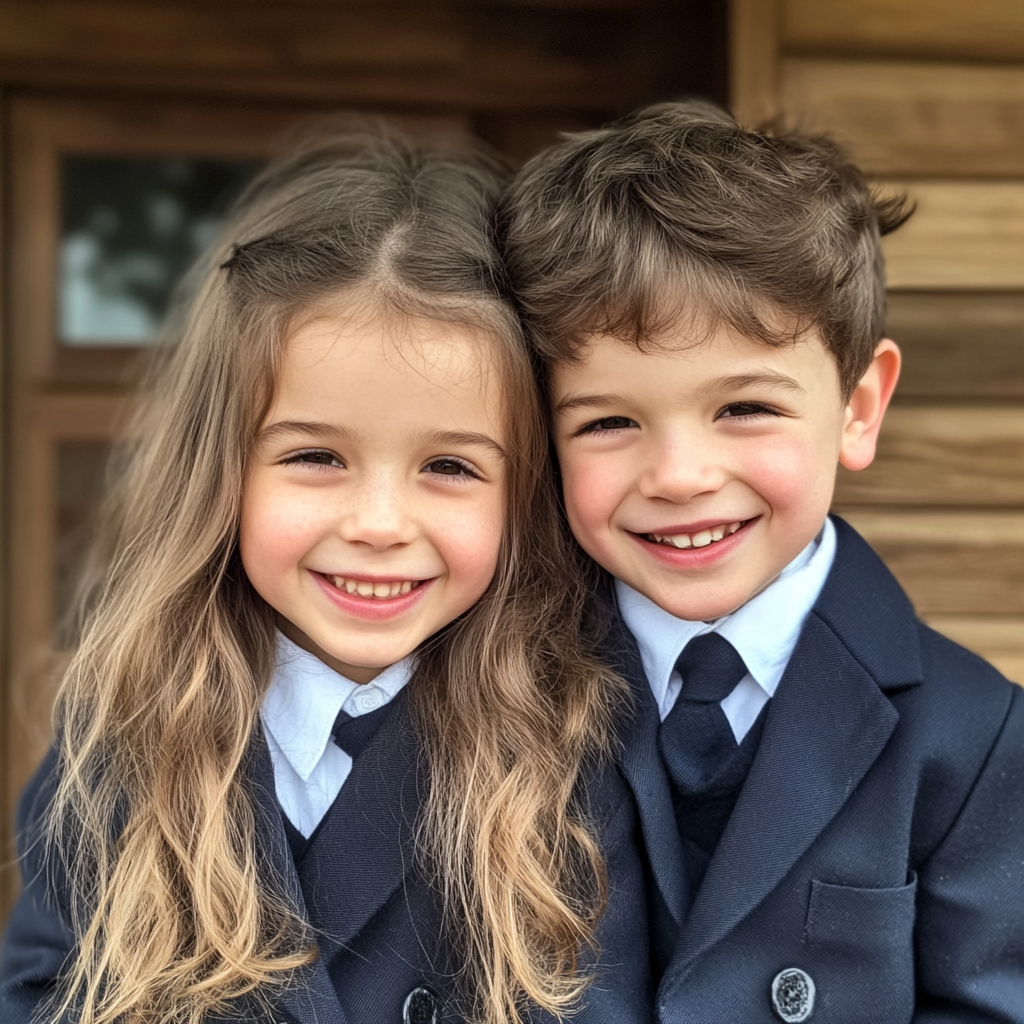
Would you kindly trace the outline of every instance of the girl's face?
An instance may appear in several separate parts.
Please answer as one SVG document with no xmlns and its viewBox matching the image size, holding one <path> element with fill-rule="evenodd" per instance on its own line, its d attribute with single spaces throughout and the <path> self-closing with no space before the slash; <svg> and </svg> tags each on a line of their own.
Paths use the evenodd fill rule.
<svg viewBox="0 0 1024 1024">
<path fill-rule="evenodd" d="M 280 627 L 292 640 L 353 681 L 366 683 L 472 606 L 481 597 L 494 575 L 504 524 L 505 455 L 498 373 L 479 355 L 491 342 L 469 329 L 423 320 L 407 320 L 395 326 L 379 321 L 325 315 L 299 326 L 287 339 L 271 408 L 259 431 L 244 485 L 240 537 L 242 563 L 254 588 L 277 612 Z"/>
</svg>

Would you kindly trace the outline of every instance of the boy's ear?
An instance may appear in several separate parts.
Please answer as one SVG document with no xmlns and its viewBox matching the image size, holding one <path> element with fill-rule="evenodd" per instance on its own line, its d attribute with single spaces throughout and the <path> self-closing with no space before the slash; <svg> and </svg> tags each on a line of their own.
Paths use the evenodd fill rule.
<svg viewBox="0 0 1024 1024">
<path fill-rule="evenodd" d="M 884 415 L 898 380 L 901 364 L 901 355 L 898 346 L 891 339 L 883 339 L 876 348 L 873 361 L 850 397 L 845 411 L 843 432 L 839 458 L 839 463 L 849 470 L 863 470 L 873 461 L 879 432 Z"/>
</svg>

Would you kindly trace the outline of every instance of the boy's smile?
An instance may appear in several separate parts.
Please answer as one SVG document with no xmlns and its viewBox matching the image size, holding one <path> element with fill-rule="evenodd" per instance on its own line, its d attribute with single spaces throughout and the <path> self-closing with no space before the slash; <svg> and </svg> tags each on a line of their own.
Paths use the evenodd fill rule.
<svg viewBox="0 0 1024 1024">
<path fill-rule="evenodd" d="M 590 338 L 578 361 L 556 363 L 550 375 L 554 428 L 569 521 L 580 544 L 604 568 L 678 618 L 711 621 L 734 610 L 767 586 L 820 530 L 832 498 L 837 462 L 856 469 L 870 463 L 881 417 L 898 373 L 899 354 L 892 342 L 881 342 L 875 362 L 848 404 L 842 401 L 836 365 L 820 341 L 813 337 L 785 347 L 772 347 L 722 327 L 700 343 L 678 345 L 669 337 L 640 349 L 605 335 Z"/>
</svg>

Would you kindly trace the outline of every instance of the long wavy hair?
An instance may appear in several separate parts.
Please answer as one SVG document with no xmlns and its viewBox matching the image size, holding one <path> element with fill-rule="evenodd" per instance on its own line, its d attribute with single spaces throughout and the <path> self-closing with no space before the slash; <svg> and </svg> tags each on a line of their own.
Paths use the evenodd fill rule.
<svg viewBox="0 0 1024 1024">
<path fill-rule="evenodd" d="M 575 794 L 583 767 L 608 751 L 610 712 L 621 686 L 582 650 L 575 637 L 586 588 L 547 474 L 547 442 L 527 352 L 504 291 L 490 223 L 502 176 L 492 157 L 413 142 L 379 125 L 363 124 L 309 139 L 269 166 L 244 195 L 228 228 L 195 274 L 192 301 L 183 307 L 173 350 L 142 394 L 130 457 L 104 517 L 106 572 L 93 595 L 78 650 L 63 683 L 56 710 L 58 779 L 45 836 L 70 879 L 68 917 L 78 944 L 52 1012 L 72 1011 L 79 1024 L 194 1024 L 246 994 L 271 1001 L 276 986 L 316 956 L 314 937 L 267 868 L 256 839 L 256 811 L 245 768 L 274 661 L 274 615 L 245 577 L 238 553 L 239 514 L 247 456 L 272 399 L 276 367 L 291 323 L 350 294 L 387 317 L 424 317 L 478 328 L 502 379 L 507 447 L 507 510 L 497 572 L 482 600 L 424 645 L 410 690 L 431 780 L 419 830 L 422 865 L 442 893 L 445 916 L 466 957 L 467 1015 L 486 1024 L 519 1022 L 531 1002 L 556 1014 L 571 1012 L 588 982 L 577 958 L 593 937 L 606 888 L 603 858 Z"/>
</svg>

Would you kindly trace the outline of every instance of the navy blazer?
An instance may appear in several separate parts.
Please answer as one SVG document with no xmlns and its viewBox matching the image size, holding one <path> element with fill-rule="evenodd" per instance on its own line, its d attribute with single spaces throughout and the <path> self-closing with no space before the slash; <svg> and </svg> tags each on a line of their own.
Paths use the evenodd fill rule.
<svg viewBox="0 0 1024 1024">
<path fill-rule="evenodd" d="M 837 557 L 769 708 L 757 757 L 691 909 L 685 910 L 687 888 L 667 777 L 650 736 L 656 735 L 657 713 L 634 641 L 619 620 L 612 659 L 633 687 L 639 711 L 624 736 L 623 769 L 638 801 L 655 901 L 670 913 L 677 937 L 656 994 L 656 1018 L 665 1024 L 768 1024 L 775 1021 L 771 982 L 785 968 L 801 969 L 816 987 L 811 1024 L 1024 1024 L 1024 692 L 980 659 L 921 624 L 892 574 L 853 529 L 837 518 Z"/>
<path fill-rule="evenodd" d="M 414 855 L 414 835 L 422 778 L 418 747 L 404 693 L 395 698 L 396 706 L 357 761 L 342 791 L 351 828 L 336 829 L 322 856 L 311 859 L 312 848 L 295 869 L 275 794 L 272 765 L 262 735 L 254 741 L 248 774 L 252 784 L 260 847 L 293 903 L 315 928 L 320 954 L 314 964 L 296 974 L 275 999 L 270 1021 L 288 1024 L 403 1024 L 403 1005 L 413 989 L 428 988 L 440 998 L 442 1022 L 462 1021 L 454 998 L 459 964 L 444 937 L 436 892 L 417 872 Z M 629 790 L 612 764 L 590 775 L 586 797 L 608 860 L 611 897 L 599 928 L 600 958 L 589 957 L 583 969 L 597 976 L 574 1020 L 586 1024 L 647 1024 L 651 1019 L 646 920 L 643 911 L 641 864 L 635 812 Z M 24 889 L 9 922 L 0 960 L 0 1020 L 5 1024 L 27 1024 L 38 1002 L 53 990 L 54 981 L 74 943 L 62 920 L 68 896 L 61 886 L 44 882 L 55 866 L 44 863 L 38 846 L 22 853 Z M 52 792 L 54 759 L 52 751 L 24 795 L 19 814 L 19 836 L 31 831 L 31 818 Z M 267 1020 L 255 1003 L 242 1000 L 223 1024 Z M 314 906 L 307 906 L 302 891 L 323 893 Z M 551 1019 L 535 1012 L 538 1021 Z"/>
</svg>

